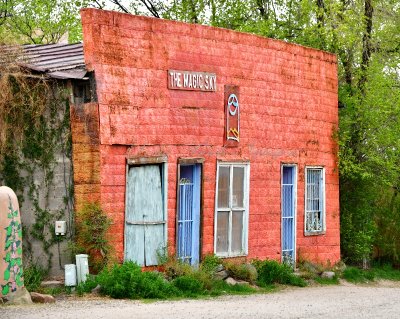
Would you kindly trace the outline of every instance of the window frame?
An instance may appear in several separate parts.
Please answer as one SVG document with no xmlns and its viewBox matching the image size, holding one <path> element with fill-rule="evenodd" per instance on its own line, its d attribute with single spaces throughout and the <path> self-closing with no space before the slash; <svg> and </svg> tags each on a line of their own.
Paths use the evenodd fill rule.
<svg viewBox="0 0 400 319">
<path fill-rule="evenodd" d="M 325 171 L 325 167 L 321 166 L 305 166 L 304 179 L 304 186 L 305 190 L 304 197 L 304 232 L 305 236 L 312 236 L 321 235 L 326 233 L 326 184 Z M 319 191 L 320 195 L 320 199 L 322 199 L 321 220 L 322 218 L 322 229 L 313 231 L 307 229 L 307 217 L 308 213 L 307 206 L 307 198 L 308 194 L 307 189 L 308 183 L 307 185 L 308 170 L 321 170 L 321 176 L 322 180 L 321 185 Z"/>
<path fill-rule="evenodd" d="M 216 177 L 215 200 L 214 225 L 214 253 L 219 257 L 233 257 L 248 256 L 248 234 L 249 216 L 250 176 L 250 162 L 230 162 L 218 161 L 217 164 Z M 232 252 L 232 211 L 236 210 L 232 207 L 233 175 L 233 167 L 239 167 L 244 168 L 243 195 L 243 216 L 242 239 L 242 246 L 243 250 L 239 252 Z M 221 211 L 229 212 L 228 231 L 228 252 L 217 252 L 217 241 L 218 219 L 218 212 Z M 229 207 L 223 208 L 222 209 L 218 207 L 218 196 L 219 178 L 220 168 L 223 167 L 229 167 L 230 179 L 228 193 Z"/>
</svg>

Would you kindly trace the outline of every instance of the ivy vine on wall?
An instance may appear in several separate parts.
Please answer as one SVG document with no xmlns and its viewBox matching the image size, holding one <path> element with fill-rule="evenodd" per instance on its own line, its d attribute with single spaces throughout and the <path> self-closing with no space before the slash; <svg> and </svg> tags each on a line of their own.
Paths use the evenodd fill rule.
<svg viewBox="0 0 400 319">
<path fill-rule="evenodd" d="M 51 253 L 50 248 L 59 241 L 65 238 L 56 237 L 54 231 L 54 222 L 62 217 L 66 217 L 72 226 L 72 180 L 65 170 L 63 184 L 65 189 L 64 200 L 64 208 L 57 210 L 49 209 L 50 200 L 49 195 L 54 183 L 54 172 L 61 153 L 64 163 L 71 158 L 71 141 L 69 111 L 69 93 L 64 82 L 48 78 L 42 74 L 35 74 L 19 66 L 17 62 L 19 54 L 18 50 L 12 51 L 0 52 L 3 62 L 0 66 L 0 183 L 8 186 L 15 191 L 22 206 L 27 198 L 33 211 L 32 224 L 28 227 L 24 226 L 24 237 L 29 239 L 24 242 L 24 253 L 29 259 L 33 259 L 29 238 L 37 240 L 41 242 L 43 250 L 48 256 L 48 270 L 51 266 Z"/>
</svg>

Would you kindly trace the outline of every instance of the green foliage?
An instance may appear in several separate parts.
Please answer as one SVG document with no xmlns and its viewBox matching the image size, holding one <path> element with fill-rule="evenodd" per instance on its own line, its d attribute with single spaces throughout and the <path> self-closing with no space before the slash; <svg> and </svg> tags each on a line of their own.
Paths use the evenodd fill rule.
<svg viewBox="0 0 400 319">
<path fill-rule="evenodd" d="M 324 278 L 318 277 L 314 278 L 315 282 L 316 282 L 322 285 L 338 285 L 339 283 L 339 278 L 336 276 L 334 276 L 334 277 L 330 279 L 331 278 Z"/>
<path fill-rule="evenodd" d="M 213 254 L 209 254 L 205 256 L 204 257 L 201 263 L 200 268 L 203 271 L 207 273 L 212 274 L 218 266 L 222 264 L 222 260 L 220 258 Z"/>
<path fill-rule="evenodd" d="M 215 296 L 226 294 L 248 294 L 258 292 L 255 288 L 245 284 L 228 285 L 225 281 L 211 279 L 210 274 L 207 274 L 200 270 L 193 269 L 191 273 L 183 274 L 169 281 L 164 278 L 163 274 L 158 272 L 144 271 L 136 263 L 130 262 L 125 262 L 102 270 L 96 277 L 90 276 L 86 282 L 81 284 L 76 288 L 79 295 L 90 291 L 99 284 L 102 287 L 100 292 L 113 298 L 146 299 L 168 299 L 173 298 L 188 297 L 192 298 L 206 295 Z M 275 261 L 269 260 L 262 261 L 254 259 L 253 263 L 260 273 L 257 284 L 270 290 L 274 283 L 287 284 L 303 287 L 307 284 L 303 279 L 293 274 L 293 270 L 285 264 L 281 264 Z M 353 267 L 349 267 L 344 271 L 343 276 L 346 280 L 358 283 L 370 281 L 376 278 L 395 280 L 400 280 L 400 271 L 387 266 L 383 267 L 376 267 L 370 270 L 366 271 Z M 314 279 L 317 283 L 324 285 L 329 285 L 338 284 L 338 277 L 336 276 L 332 279 L 326 279 L 318 277 Z M 259 291 L 266 291 L 264 288 Z"/>
<path fill-rule="evenodd" d="M 63 38 L 70 42 L 76 42 L 81 40 L 81 26 L 79 16 L 79 8 L 88 6 L 91 1 L 84 0 L 78 1 L 46 0 L 13 0 L 7 2 L 7 7 L 2 10 L 6 9 L 8 14 L 2 25 L 0 23 L 0 41 L 7 43 L 18 43 L 23 44 L 27 43 L 42 44 L 57 43 Z"/>
<path fill-rule="evenodd" d="M 400 281 L 400 271 L 397 267 L 397 270 L 390 265 L 386 264 L 385 265 L 379 266 L 375 266 L 370 270 L 369 271 L 373 273 L 374 278 L 379 279 L 395 281 Z"/>
<path fill-rule="evenodd" d="M 98 284 L 101 286 L 100 292 L 113 298 L 146 299 L 161 299 L 183 297 L 188 297 L 192 298 L 207 295 L 215 296 L 229 293 L 236 294 L 243 294 L 254 293 L 256 290 L 248 285 L 230 285 L 221 280 L 216 280 L 212 278 L 212 274 L 199 269 L 191 268 L 181 268 L 182 264 L 177 261 L 177 266 L 170 266 L 174 269 L 185 269 L 181 272 L 174 272 L 175 277 L 169 281 L 160 272 L 143 271 L 136 263 L 130 262 L 125 262 L 122 264 L 116 264 L 109 268 L 104 268 L 93 280 L 78 287 L 79 294 L 89 291 Z"/>
<path fill-rule="evenodd" d="M 380 196 L 377 200 L 377 205 L 381 207 L 381 213 L 375 217 L 376 228 L 380 231 L 377 231 L 374 244 L 375 244 L 375 259 L 381 260 L 396 264 L 400 264 L 400 217 L 398 212 L 400 211 L 400 197 L 397 189 L 384 189 L 379 192 Z"/>
<path fill-rule="evenodd" d="M 173 257 L 169 258 L 167 262 L 163 265 L 165 274 L 168 279 L 171 280 L 181 276 L 189 275 L 193 274 L 194 270 L 189 264 L 181 262 Z"/>
<path fill-rule="evenodd" d="M 249 294 L 257 292 L 257 290 L 249 285 L 245 284 L 241 284 L 231 285 L 221 280 L 214 280 L 213 283 L 212 289 L 210 291 L 210 295 L 213 296 L 218 296 L 228 294 Z"/>
<path fill-rule="evenodd" d="M 88 275 L 90 276 L 87 276 L 86 281 L 84 282 L 79 283 L 76 287 L 76 291 L 79 296 L 81 296 L 85 294 L 83 293 L 88 293 L 92 291 L 98 284 L 96 279 L 97 278 L 92 275 Z"/>
<path fill-rule="evenodd" d="M 270 285 L 275 283 L 293 285 L 302 287 L 306 286 L 306 282 L 301 278 L 297 276 L 293 273 L 293 268 L 286 264 L 282 264 L 274 260 L 263 260 L 265 261 L 258 260 L 254 260 L 253 264 L 256 268 L 258 272 L 258 278 L 257 282 L 259 286 L 265 286 Z"/>
<path fill-rule="evenodd" d="M 200 295 L 205 293 L 205 288 L 203 282 L 197 278 L 196 277 L 195 275 L 183 275 L 173 280 L 172 284 L 179 290 L 183 292 L 187 296 L 193 296 Z"/>
<path fill-rule="evenodd" d="M 126 262 L 121 265 L 115 265 L 110 269 L 105 268 L 97 277 L 97 282 L 100 284 L 102 293 L 116 299 L 123 298 L 137 299 L 144 298 L 156 298 L 163 299 L 170 297 L 178 296 L 179 292 L 173 285 L 164 279 L 160 273 L 150 272 L 142 272 L 141 267 L 132 262 Z"/>
<path fill-rule="evenodd" d="M 30 264 L 24 267 L 24 284 L 27 290 L 31 292 L 33 291 L 37 291 L 39 288 L 41 283 L 46 276 L 47 275 L 47 271 L 39 265 L 34 263 L 30 263 Z"/>
<path fill-rule="evenodd" d="M 343 275 L 343 278 L 350 282 L 357 283 L 363 283 L 368 282 L 374 280 L 375 277 L 373 272 L 359 269 L 360 268 L 352 267 L 347 267 L 343 272 L 342 277 Z"/>
<path fill-rule="evenodd" d="M 112 221 L 102 209 L 99 203 L 86 203 L 82 209 L 82 210 L 76 212 L 76 225 L 75 244 L 71 245 L 75 253 L 84 253 L 89 255 L 89 263 L 95 273 L 99 272 L 106 266 L 112 257 L 112 247 L 107 237 L 107 233 Z"/>
<path fill-rule="evenodd" d="M 377 199 L 378 191 L 372 187 L 372 183 L 360 179 L 354 180 L 349 179 L 342 183 L 341 204 L 341 248 L 347 263 L 360 264 L 364 259 L 368 259 L 372 252 L 375 233 L 376 229 L 373 217 L 375 210 L 374 204 Z"/>
<path fill-rule="evenodd" d="M 386 265 L 380 266 L 375 266 L 370 269 L 366 269 L 366 270 L 355 267 L 347 267 L 342 274 L 343 278 L 350 282 L 357 283 L 364 283 L 372 281 L 381 279 L 385 280 L 400 281 L 400 269 L 395 269 L 390 265 Z"/>
</svg>

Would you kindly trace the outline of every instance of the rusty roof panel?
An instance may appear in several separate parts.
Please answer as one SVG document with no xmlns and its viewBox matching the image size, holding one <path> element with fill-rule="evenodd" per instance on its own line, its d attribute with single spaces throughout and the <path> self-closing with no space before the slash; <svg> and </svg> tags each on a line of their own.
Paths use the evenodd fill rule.
<svg viewBox="0 0 400 319">
<path fill-rule="evenodd" d="M 84 61 L 83 48 L 82 43 L 77 43 L 75 44 L 59 44 L 37 45 L 24 45 L 22 48 L 22 53 L 19 59 L 19 64 L 33 70 L 47 73 L 50 77 L 67 79 L 68 78 L 83 78 L 86 73 L 86 69 Z"/>
</svg>

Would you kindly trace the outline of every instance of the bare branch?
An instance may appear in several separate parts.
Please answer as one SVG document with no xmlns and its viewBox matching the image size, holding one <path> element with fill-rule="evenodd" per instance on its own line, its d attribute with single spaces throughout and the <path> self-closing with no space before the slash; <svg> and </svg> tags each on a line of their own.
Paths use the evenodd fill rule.
<svg viewBox="0 0 400 319">
<path fill-rule="evenodd" d="M 96 0 L 93 1 L 97 4 L 97 8 L 100 9 L 104 9 L 104 4 L 103 4 Z"/>
<path fill-rule="evenodd" d="M 113 3 L 118 6 L 118 9 L 119 7 L 121 11 L 125 13 L 130 13 L 128 14 L 132 13 L 118 0 L 109 0 Z"/>
<path fill-rule="evenodd" d="M 151 0 L 140 0 L 146 7 L 153 16 L 157 18 L 160 18 L 160 16 L 158 12 L 158 10 L 154 4 Z"/>
</svg>

